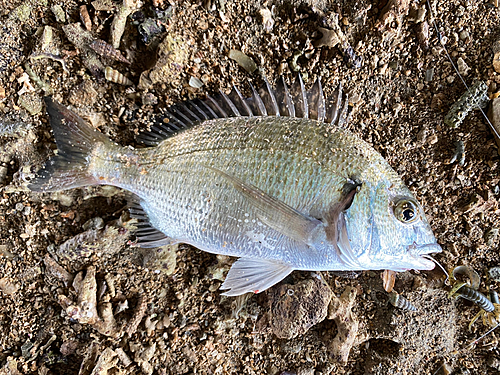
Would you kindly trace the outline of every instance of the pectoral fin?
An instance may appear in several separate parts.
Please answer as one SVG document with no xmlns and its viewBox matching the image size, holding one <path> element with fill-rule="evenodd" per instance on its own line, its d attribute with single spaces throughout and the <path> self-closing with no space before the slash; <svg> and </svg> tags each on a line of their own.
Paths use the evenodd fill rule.
<svg viewBox="0 0 500 375">
<path fill-rule="evenodd" d="M 323 224 L 321 221 L 303 214 L 281 201 L 269 195 L 258 188 L 224 172 L 211 167 L 207 167 L 219 173 L 225 178 L 232 183 L 237 190 L 250 201 L 257 210 L 259 219 L 265 224 L 282 234 L 294 240 L 305 243 L 308 243 L 311 235 L 318 226 Z"/>
<path fill-rule="evenodd" d="M 229 271 L 227 276 L 224 282 L 220 288 L 222 290 L 229 290 L 222 295 L 231 296 L 238 296 L 250 292 L 255 293 L 259 293 L 274 285 L 283 279 L 293 271 L 290 266 L 282 262 L 274 260 L 239 258 L 233 265 Z"/>
</svg>

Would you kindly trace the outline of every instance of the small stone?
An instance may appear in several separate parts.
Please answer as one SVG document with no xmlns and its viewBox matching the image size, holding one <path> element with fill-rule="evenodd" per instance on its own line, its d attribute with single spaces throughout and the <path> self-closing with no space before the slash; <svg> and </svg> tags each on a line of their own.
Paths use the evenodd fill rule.
<svg viewBox="0 0 500 375">
<path fill-rule="evenodd" d="M 141 96 L 141 98 L 143 105 L 148 106 L 153 106 L 158 104 L 158 97 L 152 93 L 150 92 L 144 92 Z"/>
<path fill-rule="evenodd" d="M 235 61 L 250 74 L 257 70 L 257 66 L 253 59 L 248 56 L 245 54 L 238 50 L 231 49 L 229 53 L 229 58 Z"/>
<path fill-rule="evenodd" d="M 460 32 L 459 36 L 460 40 L 464 41 L 468 39 L 469 37 L 470 39 L 470 35 L 468 31 L 466 30 L 464 30 Z"/>
<path fill-rule="evenodd" d="M 417 11 L 416 17 L 415 19 L 415 23 L 420 23 L 424 21 L 427 9 L 425 8 L 427 7 L 419 7 Z"/>
<path fill-rule="evenodd" d="M 70 103 L 76 106 L 93 106 L 99 97 L 98 93 L 95 89 L 93 84 L 91 80 L 84 80 L 82 83 L 72 88 L 69 93 L 68 98 Z"/>
<path fill-rule="evenodd" d="M 267 32 L 271 32 L 273 28 L 274 24 L 274 21 L 272 17 L 272 11 L 267 8 L 263 8 L 259 10 L 259 12 L 262 18 L 262 23 L 265 31 Z"/>
<path fill-rule="evenodd" d="M 497 358 L 492 356 L 487 359 L 487 365 L 492 368 L 496 370 L 500 371 L 500 360 Z"/>
<path fill-rule="evenodd" d="M 494 69 L 497 73 L 500 73 L 500 50 L 498 53 L 497 51 L 494 55 L 492 64 Z"/>
<path fill-rule="evenodd" d="M 491 101 L 491 104 L 488 111 L 488 117 L 492 125 L 496 131 L 496 132 L 500 134 L 500 98 L 496 98 Z M 498 146 L 500 147 L 500 139 L 495 135 L 495 139 Z M 500 153 L 500 149 L 499 147 L 499 151 Z"/>
<path fill-rule="evenodd" d="M 174 245 L 167 245 L 160 247 L 149 249 L 144 249 L 143 266 L 154 271 L 163 272 L 166 276 L 173 274 L 176 268 L 176 256 L 178 247 L 178 243 Z"/>
<path fill-rule="evenodd" d="M 200 88 L 202 87 L 204 83 L 199 79 L 197 77 L 191 76 L 189 81 L 189 85 L 194 88 Z"/>
<path fill-rule="evenodd" d="M 269 292 L 269 298 L 270 316 L 269 320 L 273 333 L 280 338 L 290 339 L 296 337 L 305 333 L 312 327 L 325 319 L 328 312 L 328 306 L 333 294 L 330 288 L 322 278 L 318 276 L 300 282 L 296 284 L 281 284 L 273 288 Z"/>
<path fill-rule="evenodd" d="M 495 266 L 497 267 L 493 267 L 488 270 L 488 275 L 492 280 L 496 281 L 500 281 L 500 266 Z"/>
<path fill-rule="evenodd" d="M 426 70 L 425 75 L 425 81 L 427 82 L 431 82 L 433 80 L 434 72 L 434 68 L 429 68 L 431 69 Z"/>
<path fill-rule="evenodd" d="M 66 15 L 64 10 L 61 5 L 57 4 L 52 6 L 51 9 L 58 23 L 65 23 L 66 21 Z"/>
<path fill-rule="evenodd" d="M 38 95 L 30 93 L 23 93 L 19 98 L 18 104 L 25 109 L 32 115 L 35 115 L 39 113 L 43 110 L 43 104 L 41 99 Z"/>
<path fill-rule="evenodd" d="M 444 119 L 444 123 L 451 128 L 457 128 L 462 122 L 471 110 L 475 110 L 477 108 L 486 108 L 490 101 L 489 97 L 487 93 L 488 87 L 484 81 L 478 81 L 468 88 L 458 101 L 454 103 L 447 114 Z"/>
<path fill-rule="evenodd" d="M 466 76 L 470 70 L 470 68 L 460 56 L 457 60 L 457 65 L 459 73 L 463 76 Z"/>
<path fill-rule="evenodd" d="M 497 228 L 490 228 L 485 234 L 485 239 L 487 243 L 487 245 L 491 247 L 496 245 L 499 235 L 499 229 Z M 499 275 L 500 277 L 500 273 L 499 271 Z"/>
<path fill-rule="evenodd" d="M 429 135 L 428 140 L 429 144 L 431 144 L 432 145 L 437 143 L 438 141 L 438 136 L 435 134 L 434 134 L 430 136 Z"/>
<path fill-rule="evenodd" d="M 178 80 L 188 60 L 188 47 L 183 39 L 173 34 L 168 34 L 160 44 L 157 51 L 158 58 L 156 63 L 152 70 L 149 73 L 149 78 L 153 84 L 159 83 L 172 84 Z M 148 71 L 142 73 L 148 73 Z"/>
<path fill-rule="evenodd" d="M 315 47 L 320 47 L 325 46 L 330 47 L 334 47 L 341 42 L 341 39 L 336 31 L 320 27 L 318 27 L 318 30 L 322 35 L 321 39 L 317 40 L 314 44 Z"/>
<path fill-rule="evenodd" d="M 421 143 L 425 143 L 427 136 L 427 128 L 423 127 L 417 134 L 417 141 Z"/>
<path fill-rule="evenodd" d="M 0 279 L 0 291 L 6 295 L 11 296 L 12 296 L 17 292 L 19 288 L 18 284 L 15 283 L 12 278 L 6 277 L 4 277 Z"/>
</svg>

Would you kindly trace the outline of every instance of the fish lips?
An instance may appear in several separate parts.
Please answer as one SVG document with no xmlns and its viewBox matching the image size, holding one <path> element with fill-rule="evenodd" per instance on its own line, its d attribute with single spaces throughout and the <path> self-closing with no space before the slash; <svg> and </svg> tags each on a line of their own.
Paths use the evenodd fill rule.
<svg viewBox="0 0 500 375">
<path fill-rule="evenodd" d="M 439 253 L 443 251 L 440 245 L 435 243 L 421 245 L 415 244 L 409 246 L 408 250 L 412 256 L 414 264 L 413 269 L 426 270 L 433 270 L 436 264 L 430 256 L 430 254 Z"/>
</svg>

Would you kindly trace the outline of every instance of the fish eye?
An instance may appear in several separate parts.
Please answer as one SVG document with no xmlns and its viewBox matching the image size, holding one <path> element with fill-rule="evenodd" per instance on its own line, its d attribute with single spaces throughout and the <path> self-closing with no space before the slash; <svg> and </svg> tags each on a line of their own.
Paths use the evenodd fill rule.
<svg viewBox="0 0 500 375">
<path fill-rule="evenodd" d="M 394 206 L 394 214 L 398 220 L 404 223 L 412 223 L 417 219 L 418 215 L 418 210 L 416 205 L 413 201 L 407 200 L 401 200 Z"/>
</svg>

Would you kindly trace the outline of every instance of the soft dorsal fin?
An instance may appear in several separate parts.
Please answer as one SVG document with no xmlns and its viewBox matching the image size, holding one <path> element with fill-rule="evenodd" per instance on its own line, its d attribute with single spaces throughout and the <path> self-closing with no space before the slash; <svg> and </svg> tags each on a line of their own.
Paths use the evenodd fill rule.
<svg viewBox="0 0 500 375">
<path fill-rule="evenodd" d="M 343 96 L 341 85 L 331 98 L 325 98 L 319 77 L 309 92 L 306 88 L 300 74 L 293 85 L 289 88 L 282 76 L 278 82 L 275 90 L 264 76 L 264 83 L 261 88 L 257 90 L 249 83 L 252 94 L 250 98 L 244 98 L 240 91 L 234 86 L 229 96 L 222 91 L 212 96 L 207 95 L 205 100 L 196 99 L 172 106 L 156 117 L 150 131 L 142 133 L 137 139 L 148 146 L 154 146 L 166 139 L 173 136 L 179 132 L 195 126 L 203 121 L 212 119 L 243 116 L 247 117 L 260 116 L 280 116 L 316 119 L 321 122 L 342 126 L 347 122 L 348 110 L 348 102 Z"/>
</svg>

